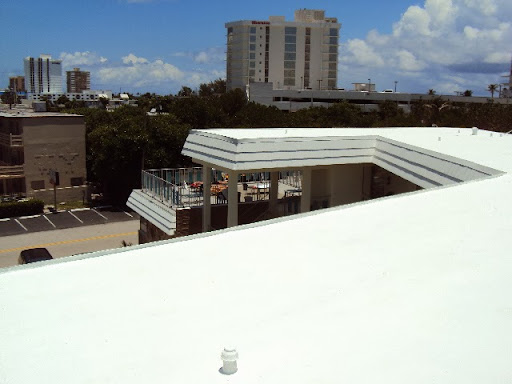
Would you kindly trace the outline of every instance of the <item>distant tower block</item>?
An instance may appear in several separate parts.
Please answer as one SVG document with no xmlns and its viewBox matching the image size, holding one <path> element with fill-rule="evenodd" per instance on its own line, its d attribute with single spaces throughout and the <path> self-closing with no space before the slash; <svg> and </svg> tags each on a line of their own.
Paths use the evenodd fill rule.
<svg viewBox="0 0 512 384">
<path fill-rule="evenodd" d="M 306 88 L 317 89 L 337 89 L 337 75 L 339 32 L 341 26 L 335 18 L 325 17 L 325 11 L 321 10 L 302 9 L 295 12 L 294 21 L 285 21 L 284 16 L 271 16 L 268 21 L 247 20 L 230 22 L 225 24 L 227 31 L 227 90 L 237 88 L 244 89 L 254 82 L 273 83 L 273 89 L 293 89 L 298 90 Z"/>
</svg>

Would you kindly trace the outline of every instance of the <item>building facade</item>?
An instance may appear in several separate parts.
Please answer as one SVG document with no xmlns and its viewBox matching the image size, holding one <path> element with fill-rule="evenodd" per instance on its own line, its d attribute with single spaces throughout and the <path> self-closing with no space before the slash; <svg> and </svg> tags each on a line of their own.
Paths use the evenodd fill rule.
<svg viewBox="0 0 512 384">
<path fill-rule="evenodd" d="M 39 58 L 28 57 L 24 59 L 24 68 L 26 89 L 28 93 L 62 93 L 62 64 L 61 60 L 55 60 L 49 55 L 42 54 Z"/>
<path fill-rule="evenodd" d="M 79 68 L 75 68 L 71 71 L 66 71 L 67 79 L 67 93 L 80 93 L 85 90 L 90 90 L 90 72 L 86 71 L 82 71 L 81 72 Z"/>
<path fill-rule="evenodd" d="M 341 26 L 335 18 L 327 18 L 323 10 L 300 9 L 295 12 L 294 21 L 287 21 L 281 16 L 271 16 L 268 21 L 245 20 L 226 23 L 227 33 L 227 90 L 238 88 L 244 89 L 253 82 L 272 83 L 275 89 L 336 89 L 338 79 L 337 70 L 338 58 L 339 30 Z"/>
<path fill-rule="evenodd" d="M 60 184 L 57 188 L 57 197 L 59 201 L 80 201 L 85 197 L 86 191 L 85 125 L 83 116 L 69 114 L 24 112 L 14 110 L 10 112 L 0 113 L 0 195 L 30 197 L 41 199 L 47 203 L 53 203 L 53 187 L 50 183 L 50 169 L 59 172 Z"/>
<path fill-rule="evenodd" d="M 9 78 L 9 89 L 10 89 L 16 92 L 25 92 L 25 80 L 24 76 L 15 76 Z"/>
</svg>

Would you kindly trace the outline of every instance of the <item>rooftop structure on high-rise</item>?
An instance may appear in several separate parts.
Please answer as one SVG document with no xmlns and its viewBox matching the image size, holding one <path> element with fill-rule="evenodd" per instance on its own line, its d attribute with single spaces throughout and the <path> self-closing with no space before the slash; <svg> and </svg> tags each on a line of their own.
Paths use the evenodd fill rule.
<svg viewBox="0 0 512 384">
<path fill-rule="evenodd" d="M 295 11 L 294 21 L 285 21 L 284 16 L 271 16 L 268 21 L 249 20 L 237 21 L 226 23 L 227 33 L 227 89 L 244 88 L 252 82 L 273 83 L 274 89 L 301 89 L 305 88 L 320 89 L 333 89 L 337 87 L 337 73 L 339 34 L 340 25 L 336 18 L 325 17 L 325 11 L 303 9 Z"/>
<path fill-rule="evenodd" d="M 73 68 L 73 71 L 66 71 L 67 79 L 67 93 L 80 93 L 85 90 L 90 90 L 90 72 L 86 71 L 82 71 L 78 68 Z"/>
<path fill-rule="evenodd" d="M 58 60 L 52 59 L 51 55 L 42 54 L 39 58 L 27 57 L 24 60 L 25 81 L 27 92 L 32 93 L 57 93 L 62 92 L 62 61 Z"/>
</svg>

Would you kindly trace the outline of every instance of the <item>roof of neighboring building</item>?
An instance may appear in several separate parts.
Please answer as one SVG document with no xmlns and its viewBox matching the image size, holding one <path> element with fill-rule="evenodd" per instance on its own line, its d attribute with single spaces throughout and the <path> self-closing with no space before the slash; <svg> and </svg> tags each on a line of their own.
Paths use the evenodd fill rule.
<svg viewBox="0 0 512 384">
<path fill-rule="evenodd" d="M 289 134 L 304 138 L 381 136 L 383 145 L 396 142 L 434 152 L 500 171 L 472 181 L 279 219 L 186 238 L 7 269 L 0 273 L 0 367 L 1 377 L 8 383 L 46 382 L 185 383 L 406 383 L 467 383 L 504 382 L 511 378 L 512 344 L 512 256 L 510 240 L 512 209 L 512 136 L 480 131 L 476 136 L 468 129 L 391 129 L 317 130 L 218 130 L 208 132 L 229 141 L 280 139 Z M 219 374 L 221 349 L 233 344 L 239 353 L 238 372 L 231 376 Z"/>
<path fill-rule="evenodd" d="M 2 110 L 0 113 L 0 117 L 12 117 L 21 118 L 42 117 L 83 117 L 83 115 L 63 113 L 51 112 L 35 112 L 31 110 L 25 109 L 14 109 L 10 110 Z"/>
</svg>

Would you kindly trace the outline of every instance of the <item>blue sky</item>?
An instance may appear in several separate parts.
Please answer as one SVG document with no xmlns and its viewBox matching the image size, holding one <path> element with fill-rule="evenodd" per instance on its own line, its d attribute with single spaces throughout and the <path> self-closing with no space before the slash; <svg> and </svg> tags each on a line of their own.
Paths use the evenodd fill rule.
<svg viewBox="0 0 512 384">
<path fill-rule="evenodd" d="M 265 20 L 271 15 L 282 15 L 292 21 L 295 8 L 326 9 L 326 16 L 335 17 L 342 23 L 339 65 L 339 87 L 350 88 L 352 82 L 366 82 L 370 77 L 379 90 L 390 88 L 398 81 L 398 90 L 405 92 L 426 92 L 431 88 L 447 94 L 470 89 L 476 94 L 486 95 L 487 84 L 502 82 L 501 76 L 509 71 L 512 52 L 512 0 L 407 0 L 323 1 L 301 2 L 286 0 L 275 1 L 261 0 L 256 3 L 228 0 L 211 1 L 159 0 L 3 0 L 0 5 L 4 35 L 0 42 L 2 57 L 0 61 L 0 87 L 6 87 L 9 76 L 23 74 L 23 57 L 48 53 L 63 60 L 64 70 L 78 67 L 91 72 L 91 88 L 96 89 L 109 89 L 113 91 L 175 93 L 184 85 L 194 88 L 201 83 L 225 76 L 225 22 L 244 19 Z"/>
</svg>

